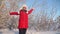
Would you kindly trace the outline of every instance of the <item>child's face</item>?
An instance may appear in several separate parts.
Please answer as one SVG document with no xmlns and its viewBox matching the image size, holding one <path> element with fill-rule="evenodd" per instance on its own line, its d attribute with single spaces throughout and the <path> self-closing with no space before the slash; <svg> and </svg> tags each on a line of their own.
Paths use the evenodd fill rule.
<svg viewBox="0 0 60 34">
<path fill-rule="evenodd" d="M 24 10 L 26 10 L 26 7 L 23 7 Z"/>
</svg>

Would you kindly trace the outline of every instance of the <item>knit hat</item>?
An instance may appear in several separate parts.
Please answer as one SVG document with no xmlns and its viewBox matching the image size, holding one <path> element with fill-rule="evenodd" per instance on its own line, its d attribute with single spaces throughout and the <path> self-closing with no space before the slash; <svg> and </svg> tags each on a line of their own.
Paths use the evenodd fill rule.
<svg viewBox="0 0 60 34">
<path fill-rule="evenodd" d="M 28 8 L 26 4 L 23 4 L 23 6 L 21 6 L 20 11 L 23 7 L 26 8 L 28 11 Z"/>
</svg>

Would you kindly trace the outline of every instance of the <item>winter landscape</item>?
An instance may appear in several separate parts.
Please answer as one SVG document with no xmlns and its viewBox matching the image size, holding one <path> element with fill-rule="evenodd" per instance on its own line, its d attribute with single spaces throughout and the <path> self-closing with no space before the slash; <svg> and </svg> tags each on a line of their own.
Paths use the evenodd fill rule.
<svg viewBox="0 0 60 34">
<path fill-rule="evenodd" d="M 60 32 L 54 31 L 37 31 L 31 30 L 27 30 L 27 33 L 25 34 L 60 34 Z M 0 34 L 18 34 L 19 33 L 18 29 L 12 30 L 2 29 L 4 30 L 0 30 Z"/>
<path fill-rule="evenodd" d="M 28 10 L 32 8 L 33 6 L 35 9 L 32 14 L 29 15 L 29 27 L 26 34 L 60 34 L 60 0 L 0 0 L 0 34 L 18 34 L 19 32 L 18 27 L 17 29 L 18 25 L 19 16 L 13 15 L 11 16 L 9 13 L 14 11 L 19 13 L 19 11 L 22 5 L 25 4 L 28 6 Z"/>
</svg>

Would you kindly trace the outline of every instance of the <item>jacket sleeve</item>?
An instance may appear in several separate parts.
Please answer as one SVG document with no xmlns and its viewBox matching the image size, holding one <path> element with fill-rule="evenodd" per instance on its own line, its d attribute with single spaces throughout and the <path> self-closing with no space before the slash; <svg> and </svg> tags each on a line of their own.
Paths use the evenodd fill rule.
<svg viewBox="0 0 60 34">
<path fill-rule="evenodd" d="M 10 12 L 10 15 L 19 15 L 18 12 Z"/>
<path fill-rule="evenodd" d="M 28 12 L 28 14 L 31 14 L 33 10 L 34 9 L 30 9 Z"/>
</svg>

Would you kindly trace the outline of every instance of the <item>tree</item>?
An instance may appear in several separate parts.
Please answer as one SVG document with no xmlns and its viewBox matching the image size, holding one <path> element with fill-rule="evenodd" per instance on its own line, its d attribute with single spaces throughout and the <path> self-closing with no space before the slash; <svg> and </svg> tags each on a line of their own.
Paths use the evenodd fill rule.
<svg viewBox="0 0 60 34">
<path fill-rule="evenodd" d="M 58 16 L 56 20 L 56 30 L 59 30 L 60 28 L 60 16 Z"/>
</svg>

